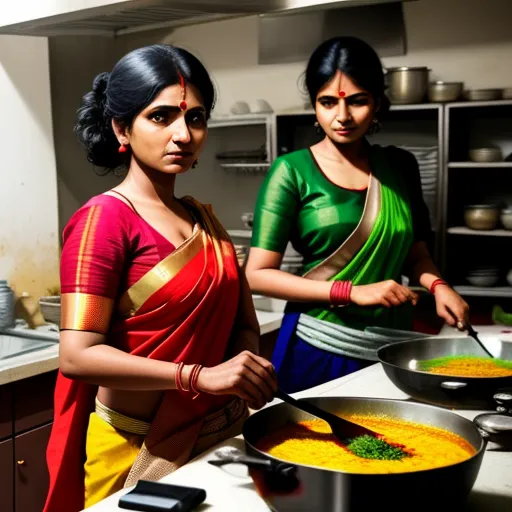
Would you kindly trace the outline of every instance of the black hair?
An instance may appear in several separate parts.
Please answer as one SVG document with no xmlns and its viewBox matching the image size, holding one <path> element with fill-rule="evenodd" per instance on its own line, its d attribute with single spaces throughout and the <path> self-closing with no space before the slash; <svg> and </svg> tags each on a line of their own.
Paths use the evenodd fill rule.
<svg viewBox="0 0 512 512">
<path fill-rule="evenodd" d="M 364 41 L 355 37 L 343 36 L 330 39 L 320 44 L 313 53 L 310 58 L 305 72 L 304 81 L 312 106 L 315 105 L 318 93 L 334 76 L 338 70 L 350 77 L 356 84 L 370 93 L 375 102 L 379 104 L 378 116 L 380 120 L 388 112 L 390 104 L 385 94 L 385 86 L 384 75 L 381 61 L 374 49 Z"/>
<path fill-rule="evenodd" d="M 195 86 L 201 94 L 208 119 L 215 102 L 215 91 L 211 78 L 202 63 L 187 50 L 164 44 L 155 44 L 134 50 L 119 60 L 110 73 L 101 73 L 94 79 L 92 90 L 84 95 L 81 106 L 78 110 L 75 128 L 78 138 L 86 149 L 88 161 L 99 167 L 114 169 L 126 163 L 126 155 L 118 152 L 119 144 L 112 127 L 112 119 L 116 120 L 130 128 L 135 117 L 154 100 L 157 95 L 166 87 L 180 83 L 180 74 L 189 83 Z"/>
</svg>

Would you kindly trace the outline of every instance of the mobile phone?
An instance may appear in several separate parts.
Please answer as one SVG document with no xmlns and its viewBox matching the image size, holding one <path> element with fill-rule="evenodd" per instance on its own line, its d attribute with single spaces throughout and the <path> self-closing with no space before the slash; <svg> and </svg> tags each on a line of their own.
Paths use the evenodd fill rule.
<svg viewBox="0 0 512 512">
<path fill-rule="evenodd" d="M 136 484 L 134 489 L 121 497 L 118 504 L 120 508 L 145 512 L 186 512 L 194 510 L 197 507 L 206 499 L 206 493 L 203 489 L 167 484 L 156 482 L 141 480 Z"/>
</svg>

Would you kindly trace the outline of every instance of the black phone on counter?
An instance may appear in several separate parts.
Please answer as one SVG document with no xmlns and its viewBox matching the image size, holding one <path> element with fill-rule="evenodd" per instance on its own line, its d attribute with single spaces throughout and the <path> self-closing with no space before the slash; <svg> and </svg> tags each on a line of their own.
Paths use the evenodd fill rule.
<svg viewBox="0 0 512 512">
<path fill-rule="evenodd" d="M 206 494 L 205 490 L 197 488 L 173 485 L 150 481 L 140 480 L 132 490 L 120 498 L 118 504 L 120 508 L 145 512 L 187 512 L 193 510 L 206 500 Z"/>
</svg>

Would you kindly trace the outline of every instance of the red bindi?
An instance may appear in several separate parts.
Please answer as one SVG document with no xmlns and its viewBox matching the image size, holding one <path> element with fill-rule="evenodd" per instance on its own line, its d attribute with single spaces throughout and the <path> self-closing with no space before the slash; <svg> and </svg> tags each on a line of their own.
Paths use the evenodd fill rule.
<svg viewBox="0 0 512 512">
<path fill-rule="evenodd" d="M 346 93 L 343 91 L 339 91 L 339 97 L 343 98 L 344 97 L 346 96 Z"/>
</svg>

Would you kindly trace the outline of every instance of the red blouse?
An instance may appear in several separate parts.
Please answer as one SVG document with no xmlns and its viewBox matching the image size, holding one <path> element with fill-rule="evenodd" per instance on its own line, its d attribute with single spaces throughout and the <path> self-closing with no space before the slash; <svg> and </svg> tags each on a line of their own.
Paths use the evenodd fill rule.
<svg viewBox="0 0 512 512">
<path fill-rule="evenodd" d="M 109 322 L 111 318 L 105 318 L 105 311 L 112 312 L 113 305 L 121 295 L 164 258 L 174 251 L 175 247 L 131 208 L 119 198 L 104 194 L 93 197 L 73 215 L 63 232 L 63 245 L 60 268 L 61 272 L 61 294 L 77 294 L 74 303 L 80 303 L 80 307 L 66 315 L 61 324 L 62 329 L 72 329 L 105 332 L 100 326 Z M 111 307 L 105 307 L 109 302 Z"/>
</svg>

